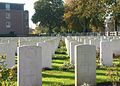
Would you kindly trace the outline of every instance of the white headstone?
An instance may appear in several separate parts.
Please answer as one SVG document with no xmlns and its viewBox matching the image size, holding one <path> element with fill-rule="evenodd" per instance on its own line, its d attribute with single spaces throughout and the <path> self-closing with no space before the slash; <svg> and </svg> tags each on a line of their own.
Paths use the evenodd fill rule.
<svg viewBox="0 0 120 86">
<path fill-rule="evenodd" d="M 42 68 L 47 68 L 45 67 L 49 68 L 52 68 L 52 49 L 51 51 L 52 48 L 51 43 L 47 42 L 43 41 L 45 42 L 41 42 L 37 43 L 37 47 L 38 46 L 42 47 Z"/>
<path fill-rule="evenodd" d="M 85 83 L 89 84 L 90 86 L 94 86 L 96 83 L 96 47 L 93 45 L 76 45 L 75 48 L 75 86 L 79 86 L 84 84 Z"/>
<path fill-rule="evenodd" d="M 44 41 L 47 42 L 51 44 L 51 49 L 53 56 L 59 44 L 60 39 L 58 38 L 54 38 Z"/>
<path fill-rule="evenodd" d="M 95 45 L 96 46 L 96 50 L 99 50 L 100 46 L 100 39 L 92 39 L 90 42 L 91 45 Z"/>
<path fill-rule="evenodd" d="M 112 39 L 114 40 L 111 40 L 110 44 L 112 51 L 115 56 L 120 55 L 120 40 Z"/>
<path fill-rule="evenodd" d="M 84 44 L 89 44 L 89 40 L 87 36 L 84 40 Z"/>
<path fill-rule="evenodd" d="M 113 57 L 112 48 L 111 50 L 110 42 L 108 41 L 100 41 L 100 63 L 101 65 L 110 66 L 112 65 Z"/>
<path fill-rule="evenodd" d="M 84 44 L 84 38 L 81 37 L 81 39 L 80 37 L 78 41 Z"/>
<path fill-rule="evenodd" d="M 41 47 L 37 46 L 21 46 L 23 47 L 18 47 L 18 52 L 19 62 L 18 66 L 19 64 L 18 70 L 18 74 L 17 72 L 18 76 L 17 74 L 18 80 L 18 86 L 42 86 L 42 51 Z"/>
<path fill-rule="evenodd" d="M 74 49 L 75 45 L 77 45 L 81 43 L 76 41 L 71 41 L 70 44 L 70 63 L 75 64 L 75 51 L 74 53 L 75 49 L 75 47 Z"/>
<path fill-rule="evenodd" d="M 67 50 L 67 54 L 70 55 L 70 41 L 72 41 L 74 40 L 70 37 L 66 37 L 65 40 L 65 42 Z"/>
<path fill-rule="evenodd" d="M 5 63 L 7 64 L 7 68 L 9 68 L 15 65 L 15 54 L 17 50 L 17 43 L 13 42 L 10 43 L 0 44 L 0 55 L 5 55 L 6 56 Z"/>
</svg>

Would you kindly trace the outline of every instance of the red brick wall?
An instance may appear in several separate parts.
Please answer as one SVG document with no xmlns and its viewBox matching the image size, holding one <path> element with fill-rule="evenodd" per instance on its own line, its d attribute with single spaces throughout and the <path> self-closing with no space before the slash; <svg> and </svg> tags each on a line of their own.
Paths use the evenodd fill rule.
<svg viewBox="0 0 120 86">
<path fill-rule="evenodd" d="M 23 11 L 17 10 L 12 10 L 8 11 L 10 12 L 10 20 L 7 20 L 5 16 L 6 16 L 6 10 L 1 10 L 0 8 L 0 34 L 7 34 L 12 31 L 12 32 L 16 32 L 14 33 L 18 35 L 23 35 L 28 34 L 28 28 L 30 27 L 26 28 L 25 25 L 25 20 L 24 17 L 25 19 L 24 15 L 24 11 L 22 10 Z M 6 28 L 6 21 L 10 21 L 11 23 L 11 28 Z M 27 22 L 29 22 L 28 20 Z"/>
</svg>

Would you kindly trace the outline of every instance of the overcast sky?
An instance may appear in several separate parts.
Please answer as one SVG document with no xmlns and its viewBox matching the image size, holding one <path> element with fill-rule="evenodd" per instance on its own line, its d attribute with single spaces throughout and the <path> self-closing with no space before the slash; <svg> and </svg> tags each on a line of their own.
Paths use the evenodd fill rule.
<svg viewBox="0 0 120 86">
<path fill-rule="evenodd" d="M 29 26 L 33 28 L 36 26 L 32 23 L 31 18 L 34 13 L 34 8 L 33 10 L 34 5 L 33 5 L 35 1 L 38 1 L 36 0 L 0 0 L 0 2 L 4 2 L 15 3 L 24 3 L 25 4 L 24 9 L 29 11 Z"/>
</svg>

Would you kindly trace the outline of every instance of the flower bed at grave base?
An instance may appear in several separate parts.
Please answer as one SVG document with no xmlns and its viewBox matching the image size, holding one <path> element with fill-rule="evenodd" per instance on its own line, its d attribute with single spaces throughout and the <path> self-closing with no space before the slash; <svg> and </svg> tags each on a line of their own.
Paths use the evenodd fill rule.
<svg viewBox="0 0 120 86">
<path fill-rule="evenodd" d="M 0 61 L 1 62 L 0 65 L 0 86 L 17 86 L 17 66 L 16 65 L 11 68 L 6 68 L 7 63 L 6 65 L 5 62 L 5 58 L 1 58 Z M 3 56 L 2 55 L 2 57 L 3 57 Z"/>
</svg>

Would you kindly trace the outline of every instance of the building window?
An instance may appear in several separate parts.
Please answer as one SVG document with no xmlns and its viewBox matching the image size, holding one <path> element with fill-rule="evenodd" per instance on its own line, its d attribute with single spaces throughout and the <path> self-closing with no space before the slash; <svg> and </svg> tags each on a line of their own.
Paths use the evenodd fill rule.
<svg viewBox="0 0 120 86">
<path fill-rule="evenodd" d="M 29 26 L 28 22 L 26 22 L 25 25 L 26 28 L 30 27 Z"/>
<path fill-rule="evenodd" d="M 25 14 L 25 20 L 28 20 L 28 14 Z"/>
<path fill-rule="evenodd" d="M 7 21 L 6 24 L 6 28 L 11 28 L 11 24 L 10 21 Z"/>
<path fill-rule="evenodd" d="M 6 19 L 10 19 L 10 12 L 6 12 Z"/>
<path fill-rule="evenodd" d="M 27 20 L 29 19 L 28 11 L 26 9 L 24 12 L 24 19 Z"/>
<path fill-rule="evenodd" d="M 10 10 L 10 4 L 6 4 L 6 10 Z"/>
</svg>

